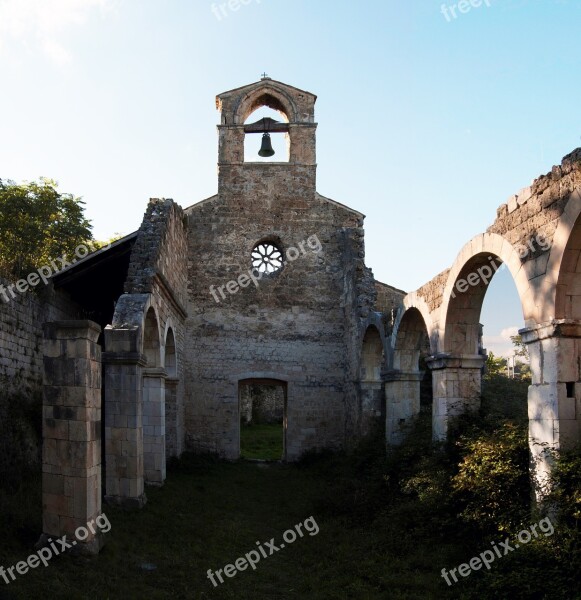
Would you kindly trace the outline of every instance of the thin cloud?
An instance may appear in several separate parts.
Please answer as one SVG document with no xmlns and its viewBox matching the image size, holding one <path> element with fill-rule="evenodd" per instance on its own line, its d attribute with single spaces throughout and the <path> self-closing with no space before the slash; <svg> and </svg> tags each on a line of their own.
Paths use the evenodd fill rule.
<svg viewBox="0 0 581 600">
<path fill-rule="evenodd" d="M 71 62 L 72 54 L 62 41 L 63 34 L 70 29 L 84 25 L 88 20 L 96 14 L 103 16 L 116 10 L 119 4 L 117 0 L 0 0 L 0 56 L 24 51 L 30 54 L 41 53 L 53 62 L 62 65 Z"/>
<path fill-rule="evenodd" d="M 515 326 L 514 326 L 503 329 L 500 334 L 500 336 L 506 341 L 511 342 L 510 337 L 518 335 L 518 332 L 519 328 Z"/>
<path fill-rule="evenodd" d="M 514 347 L 510 338 L 512 336 L 518 335 L 519 326 L 513 326 L 502 329 L 499 335 L 483 335 L 483 345 L 489 352 L 492 351 L 496 356 L 511 357 L 514 355 Z"/>
</svg>

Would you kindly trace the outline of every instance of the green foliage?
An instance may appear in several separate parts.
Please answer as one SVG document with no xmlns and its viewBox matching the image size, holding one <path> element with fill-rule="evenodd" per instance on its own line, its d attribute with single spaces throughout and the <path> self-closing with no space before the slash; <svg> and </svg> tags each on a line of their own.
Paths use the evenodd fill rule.
<svg viewBox="0 0 581 600">
<path fill-rule="evenodd" d="M 552 473 L 551 486 L 553 490 L 547 500 L 548 504 L 553 504 L 559 507 L 559 517 L 560 525 L 565 526 L 575 533 L 574 537 L 581 546 L 581 539 L 579 535 L 581 531 L 581 445 L 575 448 L 564 452 L 554 454 L 555 464 Z"/>
<path fill-rule="evenodd" d="M 524 379 L 513 379 L 500 374 L 493 375 L 487 374 L 482 380 L 482 410 L 479 416 L 484 420 L 500 422 L 504 419 L 508 419 L 525 426 L 528 422 L 528 390 L 529 382 Z"/>
<path fill-rule="evenodd" d="M 529 357 L 528 349 L 526 345 L 523 341 L 521 335 L 510 336 L 510 338 L 512 343 L 515 348 L 514 352 L 516 356 L 520 356 L 526 358 L 528 361 Z"/>
<path fill-rule="evenodd" d="M 501 357 L 496 357 L 493 352 L 490 352 L 487 357 L 485 365 L 485 378 L 489 378 L 498 375 L 504 374 L 506 371 L 507 362 L 505 358 Z"/>
<path fill-rule="evenodd" d="M 461 436 L 457 443 L 463 456 L 457 475 L 452 476 L 452 486 L 458 498 L 464 507 L 460 514 L 462 520 L 476 522 L 483 530 L 492 532 L 497 531 L 506 532 L 517 531 L 526 520 L 530 498 L 529 454 L 526 428 L 507 421 L 500 424 L 491 432 L 475 428 Z"/>
<path fill-rule="evenodd" d="M 50 261 L 65 255 L 73 255 L 75 249 L 82 244 L 89 244 L 92 239 L 91 224 L 84 216 L 84 209 L 82 200 L 70 194 L 58 193 L 56 182 L 42 177 L 39 182 L 33 182 L 20 184 L 10 181 L 0 181 L 0 274 L 9 277 L 23 276 L 45 265 L 50 265 Z"/>
</svg>

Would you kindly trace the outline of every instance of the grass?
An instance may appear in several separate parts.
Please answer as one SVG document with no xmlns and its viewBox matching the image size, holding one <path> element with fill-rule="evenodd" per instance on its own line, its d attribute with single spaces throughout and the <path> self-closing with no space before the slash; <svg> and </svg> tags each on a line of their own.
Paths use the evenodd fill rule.
<svg viewBox="0 0 581 600">
<path fill-rule="evenodd" d="M 148 488 L 148 503 L 142 511 L 128 513 L 108 506 L 103 509 L 112 525 L 106 545 L 99 556 L 89 560 L 65 556 L 52 560 L 47 568 L 37 568 L 0 589 L 1 599 L 60 598 L 82 599 L 152 598 L 264 600 L 310 600 L 440 598 L 445 590 L 440 583 L 432 547 L 415 543 L 413 537 L 393 539 L 383 523 L 379 529 L 354 523 L 346 514 L 335 514 L 334 506 L 327 506 L 328 496 L 339 477 L 334 457 L 323 457 L 306 466 L 254 463 L 225 463 L 206 458 L 188 456 L 170 469 L 167 482 L 163 488 Z M 29 480 L 14 496 L 1 495 L 3 542 L 0 551 L 0 563 L 6 567 L 27 558 L 41 529 L 39 484 Z M 306 536 L 259 563 L 255 571 L 245 570 L 215 589 L 207 578 L 207 569 L 217 570 L 256 548 L 256 542 L 281 541 L 282 533 L 312 516 L 321 529 L 317 536 Z M 153 563 L 157 568 L 149 573 L 140 569 L 142 563 Z M 446 548 L 441 548 L 437 554 L 446 555 Z"/>
<path fill-rule="evenodd" d="M 451 476 L 458 471 L 458 458 L 430 444 L 430 415 L 428 410 L 407 442 L 386 455 L 382 439 L 368 440 L 352 452 L 310 454 L 297 464 L 236 462 L 231 464 L 209 457 L 187 455 L 169 465 L 167 483 L 161 488 L 147 488 L 148 502 L 142 511 L 126 512 L 106 506 L 102 507 L 112 526 L 101 554 L 89 560 L 64 556 L 53 559 L 47 568 L 39 567 L 6 586 L 0 578 L 0 600 L 48 598 L 109 600 L 147 597 L 151 599 L 282 600 L 484 600 L 509 597 L 514 600 L 556 600 L 580 598 L 572 590 L 570 573 L 577 573 L 577 536 L 572 537 L 567 553 L 552 545 L 559 534 L 559 527 L 545 545 L 532 543 L 494 564 L 493 570 L 475 572 L 448 588 L 440 573 L 458 566 L 506 536 L 495 531 L 488 539 L 477 523 L 465 521 L 450 486 Z M 42 528 L 39 477 L 25 478 L 13 493 L 0 490 L 0 565 L 8 567 L 28 558 Z M 215 588 L 207 577 L 208 568 L 215 572 L 272 539 L 280 546 L 284 532 L 312 516 L 321 531 L 316 535 L 306 535 L 258 563 L 256 570 L 246 569 Z M 155 570 L 143 570 L 144 564 L 155 564 Z"/>
<path fill-rule="evenodd" d="M 247 425 L 241 426 L 240 435 L 241 457 L 247 459 L 280 460 L 283 454 L 283 428 L 282 424 L 263 424 Z"/>
</svg>

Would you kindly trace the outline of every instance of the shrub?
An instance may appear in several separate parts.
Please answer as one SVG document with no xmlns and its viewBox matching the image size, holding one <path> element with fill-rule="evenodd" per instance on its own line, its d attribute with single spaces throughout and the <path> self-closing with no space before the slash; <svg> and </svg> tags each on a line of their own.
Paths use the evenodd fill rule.
<svg viewBox="0 0 581 600">
<path fill-rule="evenodd" d="M 460 514 L 462 519 L 468 522 L 476 522 L 485 531 L 497 531 L 511 532 L 518 531 L 522 523 L 526 521 L 530 506 L 531 490 L 531 480 L 529 470 L 529 453 L 526 428 L 508 421 L 501 423 L 490 432 L 474 428 L 460 437 L 457 443 L 463 458 L 459 465 L 458 473 L 452 478 L 452 486 L 457 497 L 464 507 Z"/>
</svg>

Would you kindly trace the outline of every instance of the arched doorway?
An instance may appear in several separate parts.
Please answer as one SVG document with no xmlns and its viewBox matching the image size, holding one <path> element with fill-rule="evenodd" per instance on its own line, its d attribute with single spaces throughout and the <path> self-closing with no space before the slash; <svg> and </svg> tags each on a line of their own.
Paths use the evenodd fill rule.
<svg viewBox="0 0 581 600">
<path fill-rule="evenodd" d="M 431 354 L 430 341 L 426 324 L 421 312 L 415 307 L 410 307 L 405 312 L 397 324 L 393 334 L 395 339 L 394 346 L 393 365 L 388 374 L 386 384 L 386 438 L 388 445 L 401 443 L 414 417 L 419 414 L 422 406 L 428 411 L 432 408 L 432 398 L 431 372 L 426 366 L 426 358 Z"/>
<path fill-rule="evenodd" d="M 368 435 L 379 428 L 383 431 L 385 420 L 385 398 L 382 379 L 382 373 L 385 357 L 382 339 L 379 331 L 374 325 L 370 325 L 365 332 L 362 344 L 359 375 L 360 391 L 359 420 L 360 435 Z"/>
<path fill-rule="evenodd" d="M 262 460 L 284 460 L 286 456 L 287 404 L 287 382 L 273 379 L 245 379 L 238 382 L 239 406 L 240 443 L 240 457 L 245 459 Z"/>
<path fill-rule="evenodd" d="M 144 322 L 143 345 L 143 353 L 146 357 L 147 363 L 143 370 L 143 444 L 144 470 L 145 482 L 152 485 L 162 485 L 166 478 L 165 405 L 165 372 L 161 364 L 161 347 L 158 321 L 154 308 L 150 307 L 147 312 Z"/>
</svg>

